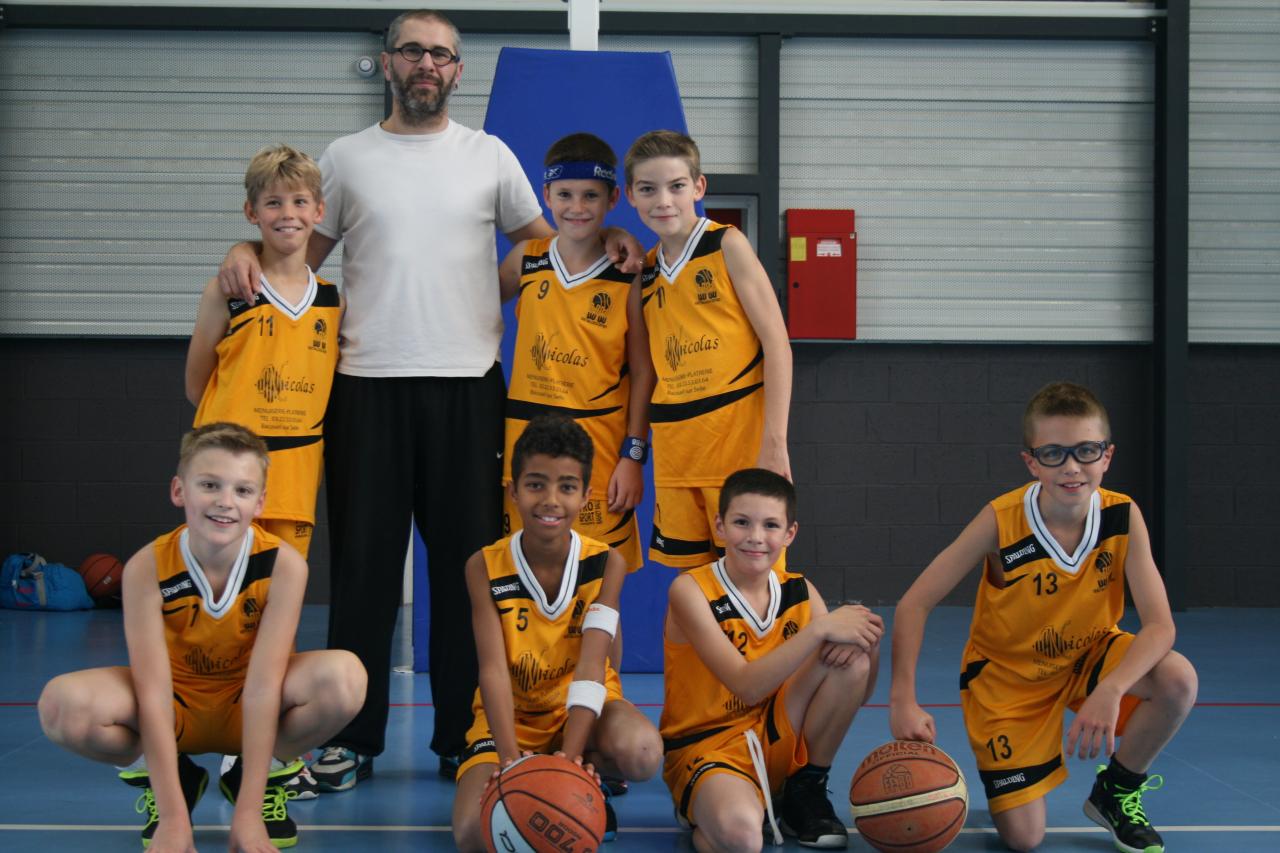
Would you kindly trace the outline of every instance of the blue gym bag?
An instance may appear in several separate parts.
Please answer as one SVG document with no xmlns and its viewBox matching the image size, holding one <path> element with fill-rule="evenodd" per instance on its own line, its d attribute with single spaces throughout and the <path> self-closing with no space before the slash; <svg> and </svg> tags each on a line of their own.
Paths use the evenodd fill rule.
<svg viewBox="0 0 1280 853">
<path fill-rule="evenodd" d="M 0 567 L 0 607 L 11 609 L 64 611 L 90 609 L 95 606 L 79 573 L 63 564 L 47 563 L 43 557 L 30 553 L 11 554 Z"/>
</svg>

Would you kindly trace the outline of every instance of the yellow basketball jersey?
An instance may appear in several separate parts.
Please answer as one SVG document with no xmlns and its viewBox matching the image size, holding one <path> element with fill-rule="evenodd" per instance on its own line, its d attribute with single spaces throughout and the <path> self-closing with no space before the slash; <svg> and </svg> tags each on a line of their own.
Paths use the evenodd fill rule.
<svg viewBox="0 0 1280 853">
<path fill-rule="evenodd" d="M 573 532 L 560 586 L 552 599 L 548 597 L 529 566 L 520 547 L 522 530 L 482 549 L 490 584 L 490 591 L 501 620 L 516 713 L 534 714 L 563 709 L 581 652 L 582 624 L 587 607 L 598 598 L 608 557 L 608 546 Z M 481 696 L 477 688 L 475 703 L 480 708 Z"/>
<path fill-rule="evenodd" d="M 763 349 L 730 281 L 721 246 L 727 227 L 701 218 L 678 258 L 666 259 L 660 244 L 648 253 L 642 275 L 642 303 L 657 382 L 651 403 L 655 486 L 720 486 L 730 472 L 754 465 L 759 450 L 764 420 Z"/>
<path fill-rule="evenodd" d="M 161 594 L 165 636 L 176 694 L 182 695 L 184 687 L 215 682 L 244 681 L 262 613 L 267 604 L 272 575 L 280 541 L 254 524 L 247 533 L 222 595 L 215 601 L 208 579 L 189 548 L 186 524 L 157 539 L 153 545 Z"/>
<path fill-rule="evenodd" d="M 1096 641 L 1113 632 L 1124 610 L 1124 569 L 1127 552 L 1131 500 L 1125 495 L 1100 488 L 1093 496 L 1080 545 L 1070 554 L 1052 536 L 1039 511 L 1040 482 L 1034 482 L 992 500 L 999 531 L 999 565 L 988 556 L 979 587 L 964 661 L 979 661 L 970 668 L 993 661 L 1031 681 L 1049 680 L 1074 666 Z"/>
<path fill-rule="evenodd" d="M 337 287 L 312 275 L 306 294 L 298 306 L 289 305 L 263 278 L 263 288 L 253 305 L 238 299 L 228 300 L 230 318 L 227 333 L 217 345 L 217 367 L 209 381 L 196 412 L 194 427 L 222 420 L 242 424 L 264 438 L 271 455 L 263 517 L 314 522 L 316 497 L 322 475 L 323 459 L 322 426 L 338 357 L 338 331 L 341 309 Z"/>
<path fill-rule="evenodd" d="M 810 603 L 806 581 L 802 575 L 774 569 L 769 579 L 769 606 L 763 615 L 757 614 L 730 578 L 722 560 L 684 573 L 697 583 L 721 629 L 747 661 L 763 658 L 810 622 Z M 660 722 L 660 730 L 668 749 L 676 749 L 735 724 L 763 710 L 769 699 L 749 707 L 718 680 L 706 666 L 691 643 L 674 643 L 664 638 L 664 707 Z"/>
<path fill-rule="evenodd" d="M 556 238 L 529 241 L 522 261 L 520 290 L 515 309 L 518 322 L 506 411 L 504 482 L 510 482 L 512 447 L 530 419 L 542 412 L 556 412 L 575 419 L 592 439 L 596 459 L 590 484 L 596 497 L 604 497 L 616 456 L 626 433 L 629 386 L 626 349 L 627 301 L 633 276 L 620 273 L 605 256 L 584 272 L 570 276 L 559 255 Z"/>
</svg>

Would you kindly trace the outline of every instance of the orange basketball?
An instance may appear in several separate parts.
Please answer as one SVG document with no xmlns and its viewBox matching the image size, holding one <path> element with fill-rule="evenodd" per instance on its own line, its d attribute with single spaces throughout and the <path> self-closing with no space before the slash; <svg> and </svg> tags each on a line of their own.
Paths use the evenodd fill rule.
<svg viewBox="0 0 1280 853">
<path fill-rule="evenodd" d="M 78 569 L 90 596 L 96 600 L 119 597 L 123 565 L 119 559 L 112 555 L 103 553 L 95 553 L 86 558 Z"/>
<path fill-rule="evenodd" d="M 910 741 L 894 741 L 876 748 L 862 761 L 853 777 L 850 793 L 851 810 L 856 828 L 868 843 L 883 853 L 935 853 L 947 847 L 960 831 L 967 815 L 968 795 L 964 777 L 957 765 L 945 752 L 932 744 Z"/>
<path fill-rule="evenodd" d="M 508 766 L 488 789 L 482 804 L 481 819 L 488 851 L 522 851 L 526 853 L 553 853 L 570 850 L 580 853 L 595 853 L 601 844 L 605 829 L 604 796 L 594 778 L 579 765 L 565 758 L 552 755 L 534 755 L 519 759 Z"/>
</svg>

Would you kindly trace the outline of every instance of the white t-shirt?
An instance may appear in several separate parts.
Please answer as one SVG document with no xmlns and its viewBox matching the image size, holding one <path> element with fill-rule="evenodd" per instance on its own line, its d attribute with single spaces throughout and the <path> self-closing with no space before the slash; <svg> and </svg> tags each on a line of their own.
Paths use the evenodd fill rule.
<svg viewBox="0 0 1280 853">
<path fill-rule="evenodd" d="M 507 233 L 522 228 L 541 215 L 540 203 L 514 154 L 499 138 L 450 122 L 443 132 L 427 135 L 391 135 L 377 125 L 334 141 L 320 158 L 326 214 L 316 231 L 343 242 L 342 268 L 346 310 L 341 326 L 340 373 L 367 377 L 483 375 L 497 359 L 503 327 L 497 273 L 495 229 Z"/>
</svg>

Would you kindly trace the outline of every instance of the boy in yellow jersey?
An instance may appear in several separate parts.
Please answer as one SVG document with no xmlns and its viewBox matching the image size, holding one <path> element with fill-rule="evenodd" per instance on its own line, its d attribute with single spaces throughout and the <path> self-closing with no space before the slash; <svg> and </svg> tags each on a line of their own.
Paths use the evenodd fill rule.
<svg viewBox="0 0 1280 853">
<path fill-rule="evenodd" d="M 671 584 L 664 633 L 664 706 L 660 726 L 665 752 L 663 773 L 681 825 L 693 827 L 692 843 L 698 851 L 760 851 L 763 841 L 762 824 L 767 813 L 775 843 L 781 843 L 777 826 L 807 847 L 845 848 L 848 835 L 826 795 L 827 772 L 854 717 L 874 689 L 883 621 L 862 605 L 846 605 L 829 612 L 814 586 L 800 574 L 779 568 L 778 557 L 797 534 L 795 489 L 784 476 L 762 469 L 745 469 L 729 476 L 720 492 L 716 528 L 726 547 L 722 559 L 682 574 Z"/>
<path fill-rule="evenodd" d="M 223 420 L 243 424 L 264 438 L 272 457 L 261 526 L 307 556 L 315 519 L 315 505 L 323 468 L 323 423 L 338 356 L 338 330 L 343 308 L 337 287 L 315 276 L 305 262 L 308 239 L 324 213 L 319 166 L 309 157 L 283 144 L 263 149 L 252 159 L 245 177 L 245 217 L 261 231 L 261 289 L 253 302 L 223 296 L 215 279 L 209 282 L 202 295 L 186 361 L 186 396 L 197 408 L 194 426 Z"/>
<path fill-rule="evenodd" d="M 1164 782 L 1147 769 L 1179 728 L 1196 699 L 1197 676 L 1189 661 L 1172 649 L 1175 630 L 1163 583 L 1152 556 L 1147 529 L 1137 505 L 1126 495 L 1100 488 L 1115 451 L 1105 408 L 1087 388 L 1061 381 L 1043 387 L 1029 402 L 1023 418 L 1024 461 L 1034 481 L 993 500 L 924 571 L 897 605 L 893 631 L 893 670 L 890 725 L 894 738 L 935 741 L 935 722 L 916 701 L 915 672 L 928 612 L 977 565 L 983 566 L 969 638 L 961 662 L 960 689 L 965 722 L 995 825 L 1005 845 L 1019 851 L 1034 849 L 1045 835 L 1045 795 L 1067 778 L 1063 747 L 1064 710 L 1076 712 L 1065 738 L 1065 755 L 1093 760 L 1101 753 L 1111 758 L 1109 766 L 1100 766 L 1084 812 L 1112 833 L 1117 849 L 1131 853 L 1159 853 L 1165 847 L 1144 813 L 1141 796 Z M 1119 629 L 1126 581 L 1142 626 L 1136 635 Z"/>
<path fill-rule="evenodd" d="M 452 823 L 455 842 L 461 851 L 484 850 L 484 834 L 480 822 L 481 795 L 497 770 L 527 752 L 559 752 L 626 780 L 643 781 L 658 771 L 662 744 L 655 726 L 622 696 L 618 675 L 605 658 L 618 625 L 617 606 L 627 566 L 620 554 L 603 543 L 581 536 L 571 527 L 588 495 L 592 454 L 592 442 L 580 425 L 562 416 L 543 414 L 532 419 L 513 448 L 511 492 L 524 527 L 471 556 L 466 567 L 479 669 L 479 685 L 473 704 L 475 718 L 459 768 Z M 617 830 L 611 807 L 607 808 L 607 839 Z"/>
<path fill-rule="evenodd" d="M 790 480 L 787 432 L 792 376 L 791 350 L 781 312 L 768 277 L 742 232 L 697 216 L 695 204 L 707 191 L 696 143 L 684 134 L 663 130 L 641 135 L 626 153 L 627 196 L 644 222 L 661 240 L 647 255 L 639 297 L 657 382 L 650 409 L 654 448 L 655 518 L 650 557 L 675 569 L 700 566 L 722 554 L 724 545 L 713 526 L 720 485 L 731 472 L 753 466 L 775 471 Z"/>
<path fill-rule="evenodd" d="M 122 583 L 129 666 L 91 669 L 58 676 L 45 687 L 39 702 L 40 723 L 51 740 L 85 757 L 121 766 L 120 779 L 142 790 L 138 809 L 148 817 L 142 832 L 143 847 L 158 853 L 194 851 L 190 813 L 206 786 L 209 774 L 187 756 L 205 752 L 243 754 L 219 785 L 234 805 L 229 850 L 260 853 L 297 844 L 297 827 L 287 814 L 284 784 L 303 767 L 296 757 L 345 725 L 362 706 L 366 675 L 356 656 L 344 651 L 292 652 L 307 576 L 307 565 L 297 551 L 252 522 L 262 508 L 268 458 L 264 442 L 241 426 L 216 422 L 187 433 L 182 442 L 178 471 L 169 488 L 172 502 L 184 510 L 186 523 L 138 551 L 125 566 Z"/>
<path fill-rule="evenodd" d="M 506 409 L 504 486 L 512 482 L 510 461 L 515 441 L 535 414 L 553 412 L 574 418 L 592 438 L 595 459 L 617 461 L 596 466 L 588 496 L 573 528 L 620 551 L 630 572 L 642 567 L 643 557 L 634 510 L 643 495 L 643 465 L 647 456 L 648 406 L 654 385 L 643 325 L 638 321 L 639 301 L 630 298 L 636 276 L 616 270 L 606 253 L 601 239 L 605 216 L 618 202 L 615 153 L 605 141 L 589 133 L 574 133 L 555 142 L 546 153 L 543 195 L 558 232 L 554 237 L 522 241 L 513 247 L 499 269 L 504 299 L 518 293 L 515 309 L 518 323 Z M 504 533 L 514 533 L 522 524 L 509 490 L 504 500 Z"/>
</svg>

